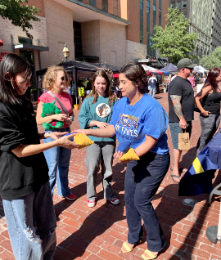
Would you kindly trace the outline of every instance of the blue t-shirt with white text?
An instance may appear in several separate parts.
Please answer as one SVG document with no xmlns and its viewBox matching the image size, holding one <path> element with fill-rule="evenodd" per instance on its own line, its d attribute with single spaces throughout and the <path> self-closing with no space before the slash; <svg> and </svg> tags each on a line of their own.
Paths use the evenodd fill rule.
<svg viewBox="0 0 221 260">
<path fill-rule="evenodd" d="M 116 135 L 119 143 L 130 143 L 131 148 L 135 149 L 145 141 L 145 136 L 147 135 L 159 140 L 156 144 L 150 151 L 151 152 L 159 154 L 167 154 L 169 151 L 167 142 L 167 138 L 166 131 L 168 127 L 168 117 L 165 111 L 158 101 L 153 98 L 148 94 L 144 94 L 140 100 L 136 104 L 131 106 L 129 103 L 128 98 L 125 97 L 121 99 L 114 105 L 113 112 L 111 120 L 109 124 L 114 126 Z"/>
</svg>

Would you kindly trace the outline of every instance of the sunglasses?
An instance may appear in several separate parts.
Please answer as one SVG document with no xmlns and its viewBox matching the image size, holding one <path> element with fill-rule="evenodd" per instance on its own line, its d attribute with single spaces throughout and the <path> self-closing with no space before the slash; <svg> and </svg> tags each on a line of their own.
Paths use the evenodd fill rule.
<svg viewBox="0 0 221 260">
<path fill-rule="evenodd" d="M 63 75 L 61 78 L 62 81 L 66 81 L 66 79 Z"/>
</svg>

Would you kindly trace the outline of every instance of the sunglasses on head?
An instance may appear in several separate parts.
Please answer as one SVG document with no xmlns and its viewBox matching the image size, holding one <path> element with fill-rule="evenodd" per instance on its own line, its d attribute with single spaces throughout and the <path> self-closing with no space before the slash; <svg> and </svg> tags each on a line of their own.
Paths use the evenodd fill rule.
<svg viewBox="0 0 221 260">
<path fill-rule="evenodd" d="M 61 78 L 62 81 L 66 81 L 66 79 L 63 75 Z"/>
</svg>

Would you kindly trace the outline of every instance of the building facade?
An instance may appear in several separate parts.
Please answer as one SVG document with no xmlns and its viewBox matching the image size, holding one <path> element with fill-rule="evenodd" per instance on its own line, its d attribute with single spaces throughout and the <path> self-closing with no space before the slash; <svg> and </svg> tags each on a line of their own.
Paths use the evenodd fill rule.
<svg viewBox="0 0 221 260">
<path fill-rule="evenodd" d="M 151 37 L 154 33 L 154 26 L 157 24 L 164 27 L 166 22 L 165 15 L 168 11 L 169 4 L 169 0 L 66 0 L 29 0 L 28 5 L 34 5 L 42 10 L 38 13 L 39 22 L 32 22 L 34 28 L 29 32 L 33 35 L 33 39 L 29 39 L 23 31 L 18 27 L 13 26 L 9 20 L 5 20 L 0 17 L 0 22 L 1 26 L 0 33 L 0 38 L 3 42 L 0 52 L 4 54 L 6 52 L 19 54 L 29 59 L 35 66 L 35 70 L 46 68 L 53 64 L 58 64 L 64 59 L 62 51 L 66 43 L 70 53 L 69 60 L 79 60 L 91 62 L 105 62 L 112 65 L 122 66 L 126 63 L 133 62 L 137 59 L 146 59 L 146 55 L 155 56 L 155 52 L 151 50 Z"/>
<path fill-rule="evenodd" d="M 220 22 L 221 16 L 220 12 L 221 4 L 221 0 L 202 0 L 204 1 L 198 0 L 170 0 L 170 5 L 175 8 L 178 8 L 181 12 L 185 14 L 186 18 L 190 19 L 189 33 L 198 33 L 198 39 L 196 42 L 196 46 L 194 52 L 197 56 L 198 55 L 201 59 L 203 55 L 207 55 L 217 47 L 221 45 L 221 38 L 220 40 L 221 30 Z"/>
<path fill-rule="evenodd" d="M 221 46 L 221 0 L 216 0 L 214 8 L 213 17 L 212 16 L 213 21 L 212 36 L 212 49 L 213 51 L 216 47 Z"/>
</svg>

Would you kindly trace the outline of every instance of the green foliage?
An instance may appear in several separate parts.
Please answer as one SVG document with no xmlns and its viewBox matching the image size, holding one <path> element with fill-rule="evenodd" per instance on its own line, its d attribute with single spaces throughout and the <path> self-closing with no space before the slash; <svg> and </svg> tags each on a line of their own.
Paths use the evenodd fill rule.
<svg viewBox="0 0 221 260">
<path fill-rule="evenodd" d="M 208 70 L 210 70 L 215 67 L 221 68 L 221 47 L 217 47 L 215 50 L 208 55 L 207 56 L 203 56 L 203 58 L 199 61 L 200 65 Z"/>
<path fill-rule="evenodd" d="M 40 10 L 40 9 L 33 6 L 31 7 L 23 4 L 28 2 L 28 0 L 0 0 L 0 16 L 4 19 L 10 19 L 13 25 L 21 27 L 24 32 L 26 32 L 26 34 L 29 38 L 33 38 L 33 36 L 27 31 L 33 28 L 32 23 L 31 25 L 30 21 L 39 21 L 39 20 L 36 15 Z"/>
<path fill-rule="evenodd" d="M 37 93 L 39 91 L 37 89 L 33 89 L 33 87 L 30 91 L 31 94 Z"/>
<path fill-rule="evenodd" d="M 153 43 L 152 49 L 159 49 L 160 57 L 168 57 L 170 62 L 176 62 L 183 58 L 198 59 L 198 56 L 190 54 L 195 48 L 195 42 L 199 36 L 194 33 L 189 33 L 188 29 L 189 25 L 189 19 L 187 19 L 183 13 L 180 13 L 178 9 L 170 7 L 166 16 L 167 24 L 164 29 L 160 26 L 155 26 L 155 34 L 152 38 Z"/>
</svg>

